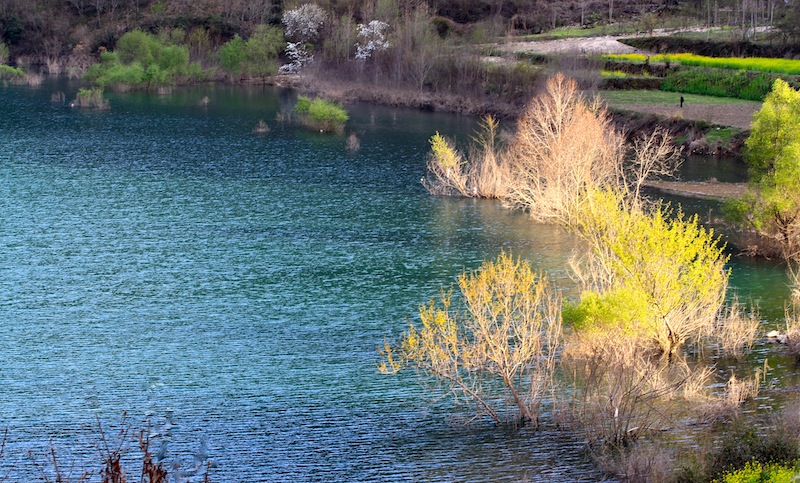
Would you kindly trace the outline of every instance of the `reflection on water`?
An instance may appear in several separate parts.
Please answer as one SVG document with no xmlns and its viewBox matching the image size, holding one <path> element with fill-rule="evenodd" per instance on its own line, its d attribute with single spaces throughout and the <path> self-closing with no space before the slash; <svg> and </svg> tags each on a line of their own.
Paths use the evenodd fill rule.
<svg viewBox="0 0 800 483">
<path fill-rule="evenodd" d="M 684 181 L 707 181 L 713 179 L 723 183 L 739 183 L 747 181 L 747 167 L 744 161 L 740 157 L 720 156 L 707 156 L 689 155 L 684 158 L 677 173 L 677 179 Z"/>
</svg>

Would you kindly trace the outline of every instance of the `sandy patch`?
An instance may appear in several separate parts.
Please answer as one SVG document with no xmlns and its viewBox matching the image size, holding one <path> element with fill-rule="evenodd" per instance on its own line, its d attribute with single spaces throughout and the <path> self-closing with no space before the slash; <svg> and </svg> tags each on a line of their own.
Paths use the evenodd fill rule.
<svg viewBox="0 0 800 483">
<path fill-rule="evenodd" d="M 609 36 L 601 37 L 571 38 L 544 41 L 512 42 L 497 45 L 499 51 L 512 53 L 525 52 L 545 54 L 580 54 L 584 53 L 599 54 L 624 53 L 636 52 L 638 50 L 618 41 L 617 37 Z"/>
<path fill-rule="evenodd" d="M 676 105 L 632 105 L 626 104 L 610 105 L 614 108 L 655 114 L 669 118 L 687 119 L 704 121 L 712 124 L 737 127 L 745 130 L 750 128 L 754 113 L 760 109 L 761 105 L 756 103 L 728 104 L 716 104 L 686 105 L 682 108 L 677 105 L 681 94 L 675 93 Z"/>
</svg>

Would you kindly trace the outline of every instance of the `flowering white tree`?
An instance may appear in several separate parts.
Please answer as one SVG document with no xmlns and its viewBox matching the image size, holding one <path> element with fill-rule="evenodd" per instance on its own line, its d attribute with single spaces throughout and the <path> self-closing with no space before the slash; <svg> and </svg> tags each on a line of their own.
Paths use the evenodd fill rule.
<svg viewBox="0 0 800 483">
<path fill-rule="evenodd" d="M 292 61 L 288 64 L 282 65 L 277 73 L 282 74 L 293 74 L 299 72 L 300 69 L 307 64 L 313 61 L 314 56 L 308 51 L 303 43 L 299 42 L 288 42 L 285 52 L 287 58 Z"/>
<path fill-rule="evenodd" d="M 357 49 L 355 58 L 363 61 L 370 58 L 374 52 L 380 52 L 388 50 L 390 44 L 386 39 L 386 31 L 389 26 L 385 21 L 373 20 L 366 24 L 358 24 L 358 40 L 355 46 Z"/>
<path fill-rule="evenodd" d="M 316 41 L 327 19 L 327 14 L 316 4 L 309 3 L 304 4 L 297 8 L 286 12 L 283 16 L 282 21 L 286 28 L 286 37 L 303 43 Z"/>
<path fill-rule="evenodd" d="M 318 39 L 321 31 L 327 19 L 327 14 L 316 4 L 307 3 L 286 12 L 283 16 L 282 21 L 286 28 L 285 37 L 294 41 L 288 42 L 285 50 L 286 56 L 291 62 L 280 67 L 278 74 L 290 74 L 299 72 L 305 65 L 313 61 L 313 55 L 310 51 L 310 45 Z"/>
</svg>

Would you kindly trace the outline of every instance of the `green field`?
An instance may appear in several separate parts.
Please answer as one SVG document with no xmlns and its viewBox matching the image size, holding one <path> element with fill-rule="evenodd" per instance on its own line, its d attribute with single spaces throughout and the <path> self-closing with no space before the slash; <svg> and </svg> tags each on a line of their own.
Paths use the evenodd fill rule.
<svg viewBox="0 0 800 483">
<path fill-rule="evenodd" d="M 625 105 L 658 104 L 679 105 L 681 95 L 683 95 L 686 105 L 709 104 L 760 104 L 757 102 L 731 98 L 719 97 L 690 94 L 683 94 L 654 90 L 608 90 L 606 91 L 600 91 L 598 94 L 610 104 Z"/>
<path fill-rule="evenodd" d="M 737 70 L 744 70 L 795 75 L 800 75 L 800 60 L 772 58 L 752 57 L 743 58 L 735 57 L 713 57 L 697 55 L 688 53 L 661 54 L 648 56 L 643 54 L 633 53 L 631 54 L 605 54 L 604 58 L 612 60 L 642 63 L 646 61 L 655 62 L 672 62 L 687 66 L 693 66 L 711 68 L 717 68 Z"/>
</svg>

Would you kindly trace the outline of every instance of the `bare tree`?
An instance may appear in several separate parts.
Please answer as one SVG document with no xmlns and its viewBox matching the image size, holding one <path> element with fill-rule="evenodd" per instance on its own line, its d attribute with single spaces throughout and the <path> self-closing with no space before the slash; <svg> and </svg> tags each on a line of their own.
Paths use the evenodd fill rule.
<svg viewBox="0 0 800 483">
<path fill-rule="evenodd" d="M 587 189 L 617 184 L 623 153 L 622 137 L 614 131 L 604 110 L 598 103 L 590 104 L 580 95 L 576 82 L 558 74 L 548 80 L 545 93 L 533 99 L 518 123 L 516 135 L 511 144 L 507 155 L 513 168 L 515 182 L 512 187 L 511 200 L 517 205 L 528 209 L 533 216 L 541 221 L 554 221 L 569 226 L 572 213 Z"/>
</svg>

